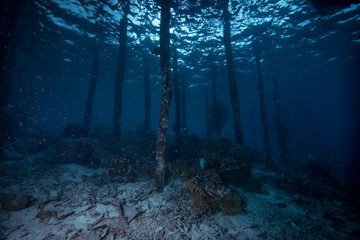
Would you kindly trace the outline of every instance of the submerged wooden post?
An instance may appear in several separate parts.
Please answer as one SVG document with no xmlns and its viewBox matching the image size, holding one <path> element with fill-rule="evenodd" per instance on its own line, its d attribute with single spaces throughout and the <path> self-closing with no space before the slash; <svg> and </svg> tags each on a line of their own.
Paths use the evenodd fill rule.
<svg viewBox="0 0 360 240">
<path fill-rule="evenodd" d="M 258 50 L 256 46 L 254 46 L 255 59 L 256 63 L 257 73 L 258 82 L 259 98 L 260 110 L 263 128 L 264 139 L 264 143 L 266 155 L 266 161 L 267 165 L 270 165 L 272 161 L 271 154 L 271 149 L 270 145 L 269 132 L 267 119 L 265 103 L 265 93 L 264 88 L 263 77 L 260 60 L 259 54 Z"/>
<path fill-rule="evenodd" d="M 182 79 L 181 84 L 181 117 L 182 117 L 181 121 L 182 127 L 182 131 L 185 133 L 187 133 L 187 119 L 186 102 L 186 84 L 184 80 L 185 79 Z"/>
<path fill-rule="evenodd" d="M 234 125 L 235 131 L 235 137 L 240 146 L 244 146 L 243 134 L 240 115 L 240 107 L 238 89 L 236 82 L 236 77 L 235 73 L 233 57 L 231 41 L 230 13 L 228 7 L 229 0 L 225 0 L 223 8 L 223 14 L 224 42 L 228 73 L 228 82 L 230 94 L 231 103 L 233 112 Z"/>
<path fill-rule="evenodd" d="M 29 5 L 25 0 L 2 0 L 0 3 L 0 12 L 1 16 L 0 33 L 0 115 L 2 110 L 7 104 L 10 82 L 10 76 L 15 58 L 16 52 L 15 53 L 16 43 L 15 39 L 17 38 L 16 33 L 18 26 L 20 12 Z M 0 118 L 0 122 L 4 119 Z M 2 133 L 0 130 L 0 136 Z"/>
<path fill-rule="evenodd" d="M 173 50 L 173 80 L 175 100 L 175 123 L 174 130 L 177 137 L 181 132 L 181 122 L 180 95 L 179 83 L 178 76 L 178 60 L 177 51 L 175 47 Z"/>
<path fill-rule="evenodd" d="M 216 69 L 214 65 L 213 69 L 211 85 L 212 85 L 212 100 L 213 106 L 212 104 L 213 109 L 212 109 L 214 124 L 215 124 L 216 136 L 220 138 L 221 134 L 220 121 L 219 123 L 220 118 L 215 118 L 215 114 L 213 113 L 216 113 L 215 110 L 218 109 L 219 101 L 218 103 L 217 90 L 217 86 L 216 73 Z"/>
<path fill-rule="evenodd" d="M 160 109 L 159 125 L 158 130 L 157 141 L 156 164 L 155 179 L 155 183 L 157 192 L 162 192 L 164 187 L 165 181 L 165 151 L 166 141 L 168 126 L 169 114 L 173 89 L 171 79 L 170 56 L 170 38 L 169 27 L 171 15 L 170 12 L 170 0 L 161 0 L 161 11 L 160 34 L 160 64 L 162 79 L 162 97 Z"/>
<path fill-rule="evenodd" d="M 84 117 L 84 129 L 85 127 L 87 134 L 89 130 L 90 129 L 92 112 L 93 104 L 93 100 L 95 93 L 96 85 L 97 85 L 99 66 L 99 50 L 100 49 L 96 48 L 91 66 L 91 70 L 90 83 L 89 88 L 88 95 Z"/>
<path fill-rule="evenodd" d="M 210 109 L 214 107 L 215 106 L 210 106 L 208 97 L 208 93 L 205 89 L 204 98 L 205 96 L 205 117 L 206 137 L 210 138 L 211 136 L 211 126 L 213 115 L 213 109 Z"/>
<path fill-rule="evenodd" d="M 125 1 L 124 10 L 124 15 L 120 23 L 120 28 L 119 33 L 120 31 L 119 42 L 119 52 L 118 59 L 116 67 L 115 88 L 114 97 L 113 120 L 113 134 L 115 139 L 119 140 L 121 136 L 122 114 L 122 106 L 123 84 L 123 80 L 125 71 L 126 57 L 127 34 L 128 18 L 127 16 L 129 11 L 129 5 L 128 1 Z"/>
<path fill-rule="evenodd" d="M 281 117 L 280 98 L 280 94 L 277 76 L 275 72 L 273 71 L 272 75 L 273 85 L 273 91 L 274 111 L 276 128 L 280 151 L 280 158 L 279 158 L 281 162 L 285 162 L 289 159 L 288 146 L 287 147 L 289 137 L 287 129 L 282 122 Z"/>
<path fill-rule="evenodd" d="M 144 60 L 144 91 L 145 109 L 145 113 L 144 128 L 144 132 L 146 133 L 150 132 L 150 122 L 151 104 L 150 83 L 149 70 L 149 66 L 148 62 L 145 57 Z"/>
<path fill-rule="evenodd" d="M 11 73 L 12 73 L 16 56 L 16 47 L 18 36 L 17 32 L 20 13 L 23 9 L 26 9 L 31 1 L 19 0 L 0 0 L 0 13 L 1 17 L 0 32 L 0 159 L 2 155 L 5 143 L 8 138 L 8 131 L 6 123 L 7 114 L 5 114 L 4 110 L 8 103 L 8 99 L 10 90 Z"/>
</svg>

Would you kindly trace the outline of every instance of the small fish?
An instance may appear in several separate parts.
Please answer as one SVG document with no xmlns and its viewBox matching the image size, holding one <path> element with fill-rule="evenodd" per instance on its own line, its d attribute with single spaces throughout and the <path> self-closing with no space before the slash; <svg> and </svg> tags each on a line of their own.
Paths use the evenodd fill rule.
<svg viewBox="0 0 360 240">
<path fill-rule="evenodd" d="M 242 166 L 246 167 L 249 166 L 245 163 L 241 163 Z"/>
<path fill-rule="evenodd" d="M 200 160 L 200 165 L 202 169 L 204 169 L 205 161 L 204 157 L 203 159 L 202 157 Z"/>
</svg>

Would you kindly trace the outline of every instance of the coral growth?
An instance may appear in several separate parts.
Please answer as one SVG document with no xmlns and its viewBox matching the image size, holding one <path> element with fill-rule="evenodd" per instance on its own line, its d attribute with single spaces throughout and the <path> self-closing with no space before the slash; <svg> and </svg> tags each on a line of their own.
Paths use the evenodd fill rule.
<svg viewBox="0 0 360 240">
<path fill-rule="evenodd" d="M 218 195 L 215 190 L 212 189 L 206 190 L 200 186 L 195 182 L 195 178 L 192 178 L 192 179 L 185 182 L 184 187 L 185 188 L 187 188 L 190 194 L 190 197 L 195 207 L 205 213 L 210 213 L 215 212 L 220 210 Z"/>
<path fill-rule="evenodd" d="M 252 159 L 248 149 L 245 149 L 225 138 L 218 138 L 201 141 L 197 136 L 183 134 L 177 137 L 175 141 L 169 146 L 169 159 L 177 159 L 181 158 L 186 160 L 186 164 L 190 165 L 191 168 L 199 166 L 199 159 L 204 158 L 205 162 L 205 169 L 215 170 L 223 182 L 237 186 L 241 186 L 248 182 L 248 181 L 251 176 L 251 172 L 252 166 L 251 161 Z"/>
<path fill-rule="evenodd" d="M 219 201 L 220 205 L 221 211 L 225 213 L 230 214 L 242 212 L 241 207 L 243 202 L 242 201 L 241 197 L 234 191 L 227 190 L 221 197 Z"/>
<path fill-rule="evenodd" d="M 70 138 L 70 137 L 78 139 L 79 138 L 86 137 L 86 130 L 84 126 L 80 124 L 75 123 L 71 123 L 65 126 L 67 127 L 64 128 L 63 135 L 64 138 Z"/>
<path fill-rule="evenodd" d="M 125 177 L 128 172 L 129 168 L 128 165 L 130 161 L 128 158 L 122 157 L 118 157 L 111 159 L 111 160 L 109 164 L 109 175 L 112 177 L 116 177 L 118 176 Z"/>
<path fill-rule="evenodd" d="M 63 137 L 66 138 L 70 138 L 70 137 L 78 139 L 79 138 L 85 137 L 87 134 L 86 135 L 86 130 L 84 126 L 80 124 L 71 123 L 73 124 L 69 124 L 64 128 L 63 133 Z"/>
<path fill-rule="evenodd" d="M 245 150 L 241 147 L 224 138 L 217 138 L 208 140 L 202 144 L 201 151 L 202 155 L 208 163 L 209 168 L 216 170 L 220 177 L 223 182 L 231 184 L 235 186 L 241 186 L 246 183 L 247 183 L 251 176 L 251 171 L 252 167 L 251 160 L 249 156 Z"/>
<path fill-rule="evenodd" d="M 184 188 L 188 189 L 191 199 L 195 207 L 207 214 L 219 211 L 229 214 L 240 213 L 241 209 L 242 202 L 241 198 L 237 193 L 226 188 L 222 185 L 212 183 L 210 187 L 209 184 L 205 184 L 199 181 L 199 178 L 192 178 L 184 183 Z"/>
<path fill-rule="evenodd" d="M 229 107 L 222 101 L 218 99 L 216 103 L 212 103 L 209 107 L 207 111 L 208 119 L 209 122 L 208 123 L 211 130 L 217 130 L 218 127 L 220 131 L 222 129 L 223 129 L 230 115 Z"/>
<path fill-rule="evenodd" d="M 63 139 L 56 147 L 55 154 L 56 152 L 56 160 L 58 164 L 63 164 L 74 163 L 87 166 L 94 167 L 98 167 L 104 165 L 109 159 L 108 153 L 106 152 L 101 143 L 94 139 L 88 138 L 82 138 L 78 140 L 71 138 Z"/>
<path fill-rule="evenodd" d="M 29 104 L 25 102 L 17 101 L 15 100 L 14 102 L 9 104 L 3 109 L 1 113 L 3 127 L 2 125 L 2 131 L 0 134 L 8 137 L 16 135 L 19 135 L 20 132 L 25 133 L 29 131 L 29 128 L 34 128 L 37 123 L 35 117 L 36 107 Z"/>
<path fill-rule="evenodd" d="M 219 176 L 215 171 L 211 170 L 205 170 L 197 168 L 189 168 L 184 160 L 175 160 L 169 167 L 170 171 L 182 179 L 186 180 L 183 186 L 188 189 L 191 199 L 195 207 L 201 211 L 208 214 L 211 213 L 221 211 L 228 214 L 237 213 L 241 212 L 241 208 L 242 202 L 240 196 L 234 191 L 232 191 L 223 185 Z"/>
<path fill-rule="evenodd" d="M 136 145 L 127 145 L 125 148 L 124 154 L 131 162 L 135 162 L 139 161 L 142 157 L 141 155 L 140 148 Z"/>
<path fill-rule="evenodd" d="M 126 182 L 135 182 L 137 178 L 138 172 L 136 171 L 134 166 L 139 166 L 139 162 L 134 162 L 129 158 L 125 156 L 121 156 L 123 157 L 115 157 L 110 160 L 109 165 L 109 175 L 112 177 L 123 177 Z"/>
<path fill-rule="evenodd" d="M 178 159 L 180 158 L 189 160 L 194 159 L 200 158 L 201 156 L 199 149 L 200 149 L 201 144 L 201 140 L 198 136 L 191 134 L 182 134 L 178 136 L 177 136 L 175 140 L 169 146 L 168 150 L 168 154 L 170 159 Z"/>
<path fill-rule="evenodd" d="M 303 162 L 297 161 L 290 161 L 287 165 L 283 165 L 280 172 L 281 178 L 274 179 L 274 183 L 280 188 L 288 191 L 294 193 L 308 197 L 313 198 L 318 198 L 320 199 L 325 197 L 334 198 L 342 194 L 343 187 L 340 183 L 336 176 L 331 173 L 329 169 L 322 165 L 322 163 L 314 161 Z"/>
<path fill-rule="evenodd" d="M 168 167 L 170 171 L 171 172 L 180 178 L 184 180 L 190 179 L 196 176 L 199 169 L 189 168 L 189 167 L 185 161 L 181 159 L 176 159 L 178 160 L 174 160 Z"/>
<path fill-rule="evenodd" d="M 112 133 L 112 129 L 111 127 L 107 127 L 102 125 L 97 125 L 95 126 L 94 127 L 92 133 L 91 131 L 91 136 L 100 141 L 106 143 L 110 144 L 111 143 L 113 134 Z"/>
</svg>

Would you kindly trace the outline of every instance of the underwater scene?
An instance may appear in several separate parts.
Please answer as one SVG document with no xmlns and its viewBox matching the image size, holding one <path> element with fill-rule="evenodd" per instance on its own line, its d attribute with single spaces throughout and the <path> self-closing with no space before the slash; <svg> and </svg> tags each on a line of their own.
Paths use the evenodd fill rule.
<svg viewBox="0 0 360 240">
<path fill-rule="evenodd" d="M 360 240 L 360 0 L 0 0 L 0 240 L 288 240 Z"/>
</svg>

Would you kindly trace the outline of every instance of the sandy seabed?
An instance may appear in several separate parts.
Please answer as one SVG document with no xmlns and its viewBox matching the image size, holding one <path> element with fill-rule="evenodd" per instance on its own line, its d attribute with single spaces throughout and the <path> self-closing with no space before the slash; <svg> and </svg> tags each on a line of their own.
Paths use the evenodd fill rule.
<svg viewBox="0 0 360 240">
<path fill-rule="evenodd" d="M 216 240 L 245 239 L 253 240 L 262 239 L 357 239 L 353 232 L 358 230 L 359 218 L 344 211 L 342 202 L 329 199 L 307 199 L 302 196 L 291 194 L 279 189 L 272 182 L 263 183 L 264 193 L 245 192 L 241 189 L 236 189 L 244 200 L 243 213 L 228 215 L 221 213 L 205 214 L 194 208 L 186 188 L 182 187 L 183 181 L 173 176 L 169 180 L 163 193 L 156 193 L 153 182 L 149 179 L 139 179 L 134 183 L 128 183 L 109 177 L 106 169 L 94 169 L 74 164 L 62 165 L 52 165 L 34 164 L 35 156 L 27 156 L 24 160 L 0 162 L 1 175 L 0 184 L 0 195 L 2 200 L 10 194 L 24 193 L 31 197 L 28 207 L 19 211 L 0 210 L 0 239 L 18 240 L 23 239 L 35 240 L 76 239 L 96 240 L 105 239 L 212 239 Z M 276 177 L 275 173 L 267 172 L 254 168 L 252 172 L 253 177 Z"/>
</svg>

